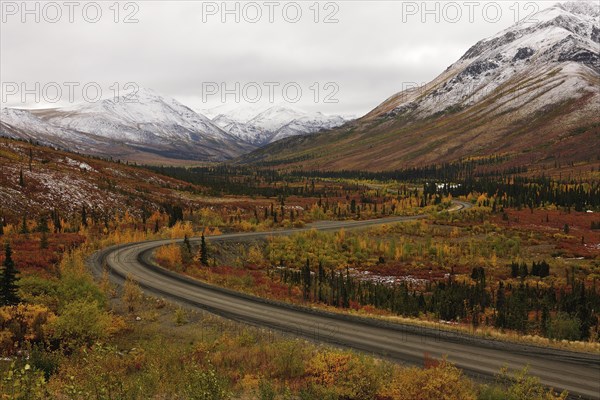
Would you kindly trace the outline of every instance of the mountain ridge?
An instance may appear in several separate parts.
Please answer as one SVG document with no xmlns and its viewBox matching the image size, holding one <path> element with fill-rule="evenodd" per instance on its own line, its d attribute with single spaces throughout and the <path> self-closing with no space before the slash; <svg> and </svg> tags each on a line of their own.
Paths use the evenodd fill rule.
<svg viewBox="0 0 600 400">
<path fill-rule="evenodd" d="M 211 120 L 174 99 L 162 96 L 149 89 L 141 89 L 135 93 L 98 101 L 97 103 L 75 105 L 62 108 L 36 109 L 31 110 L 3 108 L 0 113 L 0 132 L 5 136 L 21 139 L 34 140 L 44 144 L 85 153 L 144 162 L 149 160 L 164 161 L 169 159 L 207 161 L 222 161 L 233 158 L 252 149 L 252 145 L 240 141 L 214 124 Z"/>
<path fill-rule="evenodd" d="M 320 112 L 310 113 L 293 108 L 279 105 L 273 105 L 256 113 L 253 117 L 248 117 L 249 113 L 244 111 L 244 107 L 217 114 L 212 120 L 215 124 L 227 132 L 249 143 L 260 147 L 291 136 L 309 135 L 324 129 L 329 129 L 343 125 L 348 120 L 341 116 L 335 115 L 326 115 Z"/>
</svg>

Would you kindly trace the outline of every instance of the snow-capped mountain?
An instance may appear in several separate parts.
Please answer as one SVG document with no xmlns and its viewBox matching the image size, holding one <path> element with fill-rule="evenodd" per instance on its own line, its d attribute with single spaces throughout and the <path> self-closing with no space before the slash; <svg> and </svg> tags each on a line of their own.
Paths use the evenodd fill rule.
<svg viewBox="0 0 600 400">
<path fill-rule="evenodd" d="M 271 143 L 288 137 L 308 134 L 317 132 L 326 129 L 331 129 L 342 125 L 348 121 L 339 115 L 327 116 L 319 112 L 314 114 L 301 116 L 283 125 L 277 129 L 274 136 L 270 140 Z"/>
<path fill-rule="evenodd" d="M 547 169 L 595 160 L 600 151 L 600 7 L 597 1 L 580 1 L 557 4 L 541 11 L 497 34 L 475 44 L 458 60 L 427 85 L 395 94 L 365 116 L 337 129 L 305 139 L 290 138 L 269 145 L 243 157 L 243 161 L 290 165 L 290 160 L 298 160 L 296 167 L 301 168 L 386 170 L 451 162 L 467 158 L 503 155 L 492 168 L 497 171 L 516 165 L 526 165 L 537 174 L 546 173 Z"/>
<path fill-rule="evenodd" d="M 288 107 L 276 105 L 263 110 L 252 117 L 248 119 L 248 110 L 244 107 L 229 109 L 226 113 L 215 116 L 212 120 L 215 124 L 230 134 L 256 146 L 262 146 L 287 137 L 311 134 L 321 130 L 337 127 L 348 121 L 344 118 L 336 115 L 330 116 L 319 113 L 309 113 Z"/>
<path fill-rule="evenodd" d="M 269 142 L 272 136 L 272 133 L 248 123 L 237 121 L 226 115 L 221 114 L 212 119 L 212 121 L 223 130 L 245 142 L 258 146 Z"/>
<path fill-rule="evenodd" d="M 4 135 L 36 140 L 46 144 L 94 154 L 113 155 L 116 149 L 124 158 L 137 159 L 147 159 L 149 155 L 157 155 L 169 158 L 216 161 L 229 159 L 251 150 L 252 146 L 225 132 L 206 117 L 197 113 L 173 99 L 162 96 L 149 89 L 141 89 L 135 93 L 111 99 L 102 100 L 96 103 L 78 105 L 65 108 L 34 110 L 3 109 L 1 113 L 1 130 Z M 138 157 L 135 153 L 143 153 L 143 157 Z"/>
<path fill-rule="evenodd" d="M 464 56 L 433 81 L 424 87 L 399 93 L 388 99 L 368 115 L 375 116 L 383 114 L 400 115 L 408 113 L 418 117 L 425 117 L 448 110 L 472 106 L 493 95 L 502 95 L 503 101 L 495 111 L 502 113 L 515 106 L 515 101 L 524 106 L 528 112 L 533 112 L 551 104 L 580 97 L 583 92 L 599 93 L 597 84 L 594 80 L 600 73 L 600 8 L 597 2 L 580 1 L 559 4 L 541 11 L 492 37 L 482 40 L 469 49 Z"/>
<path fill-rule="evenodd" d="M 233 121 L 238 122 L 246 123 L 260 113 L 269 107 L 269 106 L 263 103 L 249 103 L 242 105 L 236 101 L 231 103 L 224 103 L 218 106 L 206 109 L 198 109 L 199 113 L 206 116 L 212 120 L 221 115 L 225 116 Z"/>
<path fill-rule="evenodd" d="M 216 126 L 206 117 L 195 112 L 173 99 L 164 97 L 149 89 L 141 89 L 135 93 L 127 96 L 103 100 L 96 103 L 86 104 L 56 110 L 42 114 L 49 123 L 82 132 L 91 132 L 104 137 L 131 142 L 140 142 L 170 140 L 199 140 L 203 136 L 222 141 L 226 141 L 231 139 L 228 135 Z"/>
</svg>

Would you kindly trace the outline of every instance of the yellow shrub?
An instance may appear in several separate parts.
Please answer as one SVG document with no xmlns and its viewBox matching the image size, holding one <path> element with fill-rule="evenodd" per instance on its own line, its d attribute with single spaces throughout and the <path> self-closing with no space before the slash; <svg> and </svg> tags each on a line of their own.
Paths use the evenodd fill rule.
<svg viewBox="0 0 600 400">
<path fill-rule="evenodd" d="M 169 245 L 160 247 L 156 250 L 155 255 L 156 258 L 159 263 L 166 268 L 171 269 L 180 269 L 183 264 L 181 249 L 179 245 L 174 243 Z"/>
<path fill-rule="evenodd" d="M 2 346 L 0 351 L 3 355 L 15 350 L 15 344 L 19 344 L 26 341 L 31 342 L 44 340 L 45 334 L 45 328 L 47 324 L 55 320 L 56 316 L 49 309 L 44 306 L 38 305 L 20 304 L 16 306 L 0 307 L 0 342 Z"/>
<path fill-rule="evenodd" d="M 436 367 L 427 369 L 411 368 L 401 370 L 384 390 L 383 396 L 398 400 L 454 400 L 458 399 L 465 400 L 476 400 L 476 395 L 472 383 L 468 378 L 464 377 L 461 371 L 457 368 L 444 360 Z"/>
</svg>

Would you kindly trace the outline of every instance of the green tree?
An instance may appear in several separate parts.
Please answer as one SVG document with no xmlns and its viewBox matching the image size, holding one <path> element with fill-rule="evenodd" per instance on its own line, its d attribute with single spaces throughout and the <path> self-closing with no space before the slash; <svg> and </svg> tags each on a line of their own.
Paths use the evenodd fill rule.
<svg viewBox="0 0 600 400">
<path fill-rule="evenodd" d="M 81 222 L 84 227 L 86 227 L 88 226 L 87 217 L 87 213 L 85 205 L 82 206 L 81 217 Z"/>
<path fill-rule="evenodd" d="M 203 233 L 201 237 L 200 257 L 200 261 L 202 265 L 207 266 L 208 266 L 208 252 L 205 237 Z"/>
<path fill-rule="evenodd" d="M 18 290 L 16 283 L 18 272 L 12 259 L 12 250 L 8 242 L 5 246 L 5 258 L 3 265 L 2 272 L 0 276 L 0 303 L 3 305 L 15 305 L 19 303 L 20 299 L 17 292 Z"/>
<path fill-rule="evenodd" d="M 27 220 L 25 216 L 23 216 L 21 228 L 20 233 L 23 234 L 28 234 L 29 232 L 27 224 Z"/>
<path fill-rule="evenodd" d="M 183 244 L 181 249 L 182 259 L 184 266 L 185 266 L 189 265 L 192 261 L 192 249 L 191 244 L 187 235 L 185 235 L 184 238 Z"/>
<path fill-rule="evenodd" d="M 48 233 L 49 231 L 48 223 L 48 219 L 46 215 L 42 215 L 39 220 L 37 228 L 37 231 L 43 233 Z"/>
</svg>

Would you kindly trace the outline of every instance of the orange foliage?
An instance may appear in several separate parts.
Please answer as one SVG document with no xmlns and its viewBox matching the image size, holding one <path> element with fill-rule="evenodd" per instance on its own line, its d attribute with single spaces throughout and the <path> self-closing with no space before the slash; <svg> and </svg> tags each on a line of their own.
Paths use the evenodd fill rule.
<svg viewBox="0 0 600 400">
<path fill-rule="evenodd" d="M 9 355 L 17 348 L 14 344 L 20 344 L 24 342 L 32 342 L 44 340 L 45 334 L 45 327 L 48 323 L 53 321 L 56 317 L 49 309 L 41 305 L 20 304 L 16 306 L 6 306 L 0 308 L 0 353 L 3 355 Z"/>
<path fill-rule="evenodd" d="M 443 359 L 437 366 L 426 369 L 412 368 L 400 370 L 384 390 L 382 394 L 384 399 L 405 400 L 427 400 L 431 399 L 442 400 L 453 400 L 457 399 L 466 400 L 474 400 L 477 398 L 472 382 L 462 374 L 460 370 Z"/>
<path fill-rule="evenodd" d="M 165 267 L 165 268 L 177 270 L 181 269 L 183 262 L 181 251 L 181 247 L 177 244 L 173 243 L 165 246 L 162 246 L 155 251 L 155 256 L 159 264 Z"/>
</svg>

